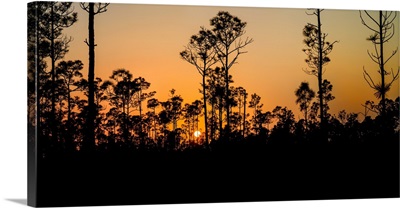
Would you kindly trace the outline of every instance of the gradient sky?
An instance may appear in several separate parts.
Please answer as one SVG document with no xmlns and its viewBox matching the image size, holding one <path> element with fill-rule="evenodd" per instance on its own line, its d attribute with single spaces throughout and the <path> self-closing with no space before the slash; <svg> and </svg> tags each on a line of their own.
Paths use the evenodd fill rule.
<svg viewBox="0 0 400 208">
<path fill-rule="evenodd" d="M 189 41 L 190 36 L 197 33 L 202 25 L 210 29 L 209 22 L 220 11 L 227 11 L 247 22 L 246 35 L 255 41 L 246 47 L 247 53 L 239 56 L 238 63 L 229 70 L 234 80 L 233 86 L 243 86 L 249 94 L 257 93 L 261 98 L 265 111 L 272 111 L 276 105 L 285 106 L 294 111 L 297 119 L 302 117 L 295 102 L 296 98 L 294 92 L 302 81 L 308 81 L 312 89 L 317 92 L 317 78 L 302 72 L 308 66 L 304 61 L 306 55 L 301 51 L 304 47 L 302 31 L 306 23 L 316 24 L 316 16 L 308 16 L 305 9 L 230 7 L 202 6 L 185 6 L 122 4 L 112 3 L 106 12 L 95 16 L 96 65 L 95 75 L 106 81 L 114 69 L 123 68 L 128 70 L 136 77 L 144 77 L 151 85 L 150 90 L 158 91 L 155 97 L 162 101 L 168 99 L 169 90 L 173 88 L 183 97 L 185 104 L 201 98 L 200 89 L 201 76 L 193 66 L 180 58 L 179 53 Z M 336 10 L 328 9 L 322 12 L 321 20 L 323 32 L 328 33 L 327 41 L 338 41 L 330 55 L 331 61 L 325 68 L 324 78 L 329 80 L 333 85 L 333 95 L 337 98 L 330 102 L 330 114 L 336 114 L 343 109 L 349 112 L 364 112 L 362 105 L 367 100 L 377 101 L 373 94 L 374 92 L 363 79 L 363 66 L 378 79 L 377 66 L 367 55 L 367 49 L 373 50 L 373 45 L 365 39 L 372 34 L 360 21 L 359 12 L 355 10 Z M 78 14 L 78 21 L 71 27 L 64 30 L 64 34 L 72 36 L 74 40 L 70 45 L 70 52 L 66 55 L 65 60 L 82 60 L 84 64 L 84 76 L 87 77 L 88 59 L 88 48 L 84 42 L 87 37 L 88 14 L 81 9 L 78 4 L 73 4 Z M 399 46 L 399 18 L 396 18 L 396 33 L 392 40 L 386 45 L 388 55 Z M 387 64 L 386 69 L 399 69 L 399 53 Z M 387 97 L 393 99 L 399 96 L 399 86 L 397 80 Z"/>
</svg>

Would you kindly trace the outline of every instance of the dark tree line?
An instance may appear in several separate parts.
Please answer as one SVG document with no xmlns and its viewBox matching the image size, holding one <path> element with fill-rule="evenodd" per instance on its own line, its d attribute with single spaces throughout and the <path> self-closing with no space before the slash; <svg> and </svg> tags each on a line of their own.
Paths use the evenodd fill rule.
<svg viewBox="0 0 400 208">
<path fill-rule="evenodd" d="M 307 82 L 302 82 L 298 89 L 294 89 L 295 101 L 304 117 L 296 121 L 293 111 L 284 106 L 277 106 L 270 111 L 264 111 L 260 96 L 256 93 L 250 93 L 242 86 L 234 86 L 234 78 L 230 72 L 241 54 L 246 54 L 245 47 L 254 41 L 250 38 L 244 38 L 247 23 L 223 10 L 210 20 L 210 30 L 202 26 L 198 33 L 190 37 L 189 42 L 180 54 L 181 58 L 194 66 L 201 76 L 201 99 L 188 103 L 173 88 L 168 92 L 170 97 L 166 100 L 157 100 L 155 91 L 151 90 L 151 83 L 142 77 L 135 77 L 128 69 L 115 69 L 105 81 L 95 76 L 94 33 L 94 16 L 107 11 L 108 4 L 81 3 L 81 8 L 89 13 L 88 40 L 83 41 L 89 46 L 88 75 L 82 74 L 83 64 L 80 60 L 63 60 L 72 38 L 65 38 L 61 30 L 72 25 L 78 20 L 77 13 L 72 10 L 71 3 L 39 2 L 29 5 L 28 12 L 28 128 L 36 128 L 42 155 L 62 152 L 93 151 L 180 151 L 194 149 L 203 149 L 208 150 L 235 144 L 260 146 L 267 145 L 285 145 L 330 143 L 343 144 L 355 144 L 396 138 L 399 128 L 398 116 L 399 108 L 399 97 L 392 101 L 384 96 L 398 77 L 398 72 L 387 72 L 384 67 L 388 60 L 394 56 L 396 49 L 387 59 L 383 58 L 383 44 L 392 37 L 393 17 L 391 13 L 380 12 L 380 20 L 371 20 L 378 25 L 378 30 L 365 23 L 362 16 L 362 23 L 377 33 L 367 39 L 375 45 L 375 53 L 367 53 L 379 66 L 382 81 L 377 85 L 364 69 L 364 77 L 368 83 L 378 94 L 381 101 L 378 105 L 368 100 L 365 105 L 366 110 L 378 113 L 373 118 L 366 113 L 348 113 L 343 110 L 337 115 L 330 115 L 328 103 L 334 99 L 332 83 L 323 77 L 323 67 L 330 62 L 329 55 L 337 41 L 329 42 L 321 29 L 321 9 L 313 10 L 311 14 L 317 16 L 317 25 L 307 23 L 303 30 L 306 57 L 305 61 L 309 68 L 303 70 L 308 74 L 316 76 L 318 80 L 318 92 L 313 91 Z M 392 73 L 392 79 L 388 82 L 384 77 Z M 373 18 L 367 13 L 367 17 Z"/>
</svg>

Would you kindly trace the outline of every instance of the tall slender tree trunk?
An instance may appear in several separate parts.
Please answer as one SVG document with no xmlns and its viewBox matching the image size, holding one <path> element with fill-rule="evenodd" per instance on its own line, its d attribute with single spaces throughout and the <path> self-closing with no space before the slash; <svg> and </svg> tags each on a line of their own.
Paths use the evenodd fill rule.
<svg viewBox="0 0 400 208">
<path fill-rule="evenodd" d="M 211 111 L 211 115 L 212 113 L 211 118 L 212 116 L 211 120 L 212 124 L 211 122 L 211 132 L 210 137 L 212 142 L 215 138 L 214 136 L 215 134 L 215 125 L 214 127 L 215 121 L 215 104 L 214 99 L 212 99 L 211 108 L 212 108 Z"/>
<path fill-rule="evenodd" d="M 203 73 L 203 91 L 203 101 L 204 113 L 205 129 L 205 135 L 206 145 L 207 149 L 209 147 L 208 128 L 208 124 L 207 107 L 206 90 L 206 74 L 207 73 Z M 204 72 L 207 70 L 205 69 L 204 69 Z M 206 65 L 205 63 L 204 66 Z"/>
<path fill-rule="evenodd" d="M 322 70 L 323 64 L 323 56 L 322 52 L 323 48 L 322 42 L 321 31 L 320 9 L 317 9 L 318 29 L 318 43 L 319 49 L 318 64 L 318 82 L 319 92 L 318 90 L 320 105 L 320 114 L 321 130 L 324 136 L 325 128 L 325 118 L 323 106 L 323 99 L 322 78 L 323 68 Z"/>
<path fill-rule="evenodd" d="M 140 79 L 139 99 L 139 131 L 140 143 L 143 147 L 144 143 L 143 127 L 142 124 L 142 99 L 141 101 L 142 93 L 142 84 Z"/>
<path fill-rule="evenodd" d="M 242 132 L 242 121 L 240 117 L 242 114 L 241 115 L 242 110 L 241 112 L 242 105 L 241 107 L 242 103 L 241 96 L 241 92 L 239 92 L 238 97 L 238 116 L 239 114 L 238 118 L 239 122 L 238 121 L 239 127 L 239 132 Z"/>
<path fill-rule="evenodd" d="M 38 155 L 43 155 L 41 151 L 43 147 L 47 149 L 45 146 L 46 142 L 38 138 L 43 138 L 42 136 L 41 121 L 41 110 L 40 101 L 41 97 L 40 86 L 41 86 L 40 79 L 41 70 L 40 63 L 40 40 L 39 35 L 40 37 L 40 26 L 39 24 L 40 20 L 40 16 L 38 12 L 40 5 L 37 1 L 36 5 L 35 14 L 36 19 L 35 26 L 36 39 L 35 42 L 35 70 L 36 68 L 35 77 L 35 86 L 36 98 L 35 100 L 36 106 L 35 110 L 36 114 L 36 129 L 35 136 L 36 140 L 35 142 L 38 148 L 35 148 L 35 150 L 38 150 L 37 154 L 35 154 L 35 158 Z M 35 161 L 37 161 L 36 158 Z"/>
<path fill-rule="evenodd" d="M 156 112 L 155 107 L 153 111 L 154 113 L 154 121 L 153 119 L 154 125 L 154 139 L 157 139 L 157 127 L 156 124 L 157 126 L 156 122 L 156 118 L 155 115 L 156 117 Z"/>
<path fill-rule="evenodd" d="M 244 105 L 243 120 L 243 138 L 245 138 L 246 126 L 246 107 L 247 101 L 246 103 L 247 96 L 245 91 L 244 96 Z"/>
<path fill-rule="evenodd" d="M 124 122 L 124 137 L 127 142 L 128 140 L 129 134 L 128 121 L 130 108 L 129 107 L 129 94 L 128 94 L 126 98 L 127 102 L 123 105 L 125 105 Z M 127 91 L 129 92 L 129 90 Z"/>
<path fill-rule="evenodd" d="M 68 109 L 67 116 L 67 138 L 64 139 L 66 140 L 65 143 L 66 143 L 65 145 L 68 152 L 71 148 L 73 141 L 72 143 L 71 120 L 71 98 L 70 93 L 71 93 L 68 89 L 67 100 Z"/>
<path fill-rule="evenodd" d="M 90 151 L 94 149 L 95 141 L 95 133 L 94 124 L 96 107 L 94 101 L 94 84 L 95 56 L 95 45 L 94 40 L 95 42 L 94 25 L 94 3 L 89 3 L 89 21 L 88 25 L 89 35 L 89 59 L 88 82 L 88 90 L 89 88 L 88 97 L 88 102 L 89 110 L 88 108 L 87 129 L 88 127 L 86 142 L 85 141 L 86 150 Z"/>
<path fill-rule="evenodd" d="M 306 129 L 308 132 L 308 106 L 306 106 L 305 111 L 305 119 Z"/>
<path fill-rule="evenodd" d="M 230 128 L 230 107 L 229 98 L 230 94 L 229 87 L 229 72 L 228 63 L 229 49 L 230 48 L 226 47 L 225 68 L 225 78 L 226 84 L 225 82 L 226 97 L 225 95 L 226 103 L 226 110 L 227 116 L 226 114 L 227 123 L 226 134 L 225 136 L 227 140 L 229 138 Z"/>
<path fill-rule="evenodd" d="M 51 6 L 51 38 L 50 42 L 51 46 L 50 45 L 51 67 L 51 116 L 51 126 L 52 138 L 52 142 L 56 142 L 56 132 L 57 134 L 56 127 L 56 120 L 55 103 L 56 101 L 55 96 L 55 89 L 56 81 L 55 79 L 56 75 L 55 68 L 55 64 L 54 35 L 54 3 L 52 3 Z"/>
<path fill-rule="evenodd" d="M 68 128 L 70 123 L 71 117 L 71 103 L 70 98 L 71 100 L 70 95 L 70 93 L 72 92 L 68 91 L 67 97 L 68 101 L 67 99 L 68 110 L 67 115 L 67 120 Z"/>
<path fill-rule="evenodd" d="M 381 113 L 383 117 L 385 117 L 386 111 L 386 98 L 385 83 L 385 79 L 384 58 L 383 35 L 383 23 L 384 25 L 382 18 L 383 14 L 382 11 L 379 11 L 379 27 L 380 45 L 380 61 L 379 66 L 380 64 L 381 85 L 381 95 L 382 109 Z"/>
</svg>

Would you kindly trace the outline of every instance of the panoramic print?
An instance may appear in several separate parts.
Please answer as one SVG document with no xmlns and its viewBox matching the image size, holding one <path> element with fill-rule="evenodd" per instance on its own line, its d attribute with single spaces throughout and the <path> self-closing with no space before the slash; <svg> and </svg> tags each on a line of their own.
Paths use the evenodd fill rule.
<svg viewBox="0 0 400 208">
<path fill-rule="evenodd" d="M 399 17 L 397 11 L 378 11 L 319 9 L 266 8 L 101 3 L 57 2 L 33 2 L 28 4 L 28 35 L 27 39 L 28 61 L 28 124 L 29 188 L 28 201 L 31 206 L 72 206 L 228 202 L 399 197 Z"/>
</svg>

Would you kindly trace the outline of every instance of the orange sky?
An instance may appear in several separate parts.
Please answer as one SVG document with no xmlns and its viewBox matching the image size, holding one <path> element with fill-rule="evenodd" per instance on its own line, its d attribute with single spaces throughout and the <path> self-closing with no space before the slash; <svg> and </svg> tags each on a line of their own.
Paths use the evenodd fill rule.
<svg viewBox="0 0 400 208">
<path fill-rule="evenodd" d="M 136 77 L 144 77 L 151 85 L 150 90 L 157 91 L 156 98 L 163 102 L 167 99 L 169 90 L 173 88 L 184 98 L 184 103 L 189 103 L 197 99 L 201 99 L 200 88 L 201 77 L 194 67 L 180 58 L 179 53 L 189 41 L 190 36 L 197 33 L 202 25 L 210 29 L 209 20 L 222 10 L 229 12 L 247 23 L 246 36 L 253 38 L 254 42 L 246 47 L 248 53 L 239 56 L 238 63 L 231 68 L 230 72 L 233 76 L 234 86 L 243 86 L 249 94 L 256 93 L 261 96 L 265 111 L 271 111 L 277 105 L 286 106 L 295 112 L 296 118 L 302 117 L 295 102 L 294 91 L 302 81 L 308 81 L 313 91 L 318 91 L 316 77 L 305 74 L 302 69 L 308 67 L 304 61 L 306 55 L 301 51 L 304 47 L 302 29 L 307 22 L 316 24 L 316 17 L 306 15 L 306 9 L 253 8 L 193 6 L 173 6 L 126 4 L 111 3 L 107 12 L 95 16 L 96 62 L 95 75 L 105 80 L 110 76 L 112 71 L 119 68 L 126 68 Z M 363 112 L 362 104 L 367 100 L 376 100 L 373 93 L 363 78 L 363 65 L 371 74 L 376 75 L 377 66 L 367 55 L 367 49 L 372 50 L 373 44 L 365 40 L 371 33 L 361 22 L 357 10 L 335 10 L 329 9 L 322 12 L 321 20 L 323 32 L 328 33 L 328 41 L 338 41 L 329 57 L 333 60 L 327 65 L 324 77 L 333 84 L 333 95 L 337 98 L 330 103 L 331 115 L 345 108 L 347 112 Z M 84 75 L 87 77 L 88 49 L 84 41 L 87 36 L 87 13 L 82 10 L 77 3 L 73 5 L 78 13 L 78 22 L 71 27 L 64 30 L 64 34 L 72 36 L 74 40 L 70 45 L 70 52 L 66 55 L 65 60 L 82 60 L 84 64 Z M 399 18 L 396 18 L 396 33 L 392 40 L 386 44 L 387 54 L 399 46 Z M 393 99 L 399 95 L 399 85 L 396 81 L 387 97 Z M 399 63 L 398 53 L 387 65 L 387 69 L 398 69 Z"/>
</svg>

